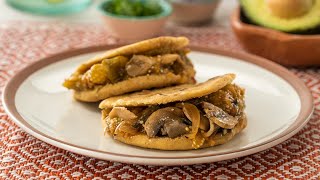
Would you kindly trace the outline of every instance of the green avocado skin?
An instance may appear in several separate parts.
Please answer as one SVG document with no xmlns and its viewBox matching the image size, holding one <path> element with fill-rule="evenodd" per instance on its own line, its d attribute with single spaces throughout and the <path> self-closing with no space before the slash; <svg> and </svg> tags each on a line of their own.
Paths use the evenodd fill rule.
<svg viewBox="0 0 320 180">
<path fill-rule="evenodd" d="M 280 31 L 293 34 L 307 34 L 305 35 L 314 34 L 320 34 L 320 0 L 314 0 L 313 6 L 310 11 L 301 17 L 289 19 L 284 19 L 274 16 L 268 11 L 265 5 L 265 0 L 239 0 L 241 8 L 241 20 L 246 23 L 252 24 Z"/>
</svg>

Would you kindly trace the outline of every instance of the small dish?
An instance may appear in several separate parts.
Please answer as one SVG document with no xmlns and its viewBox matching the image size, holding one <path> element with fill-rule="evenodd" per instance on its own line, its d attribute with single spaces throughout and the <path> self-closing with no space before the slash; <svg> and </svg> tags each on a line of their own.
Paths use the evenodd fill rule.
<svg viewBox="0 0 320 180">
<path fill-rule="evenodd" d="M 174 10 L 173 9 L 173 14 L 171 18 L 172 20 L 173 21 L 179 24 L 186 25 L 195 25 L 204 24 L 211 21 L 212 17 L 220 2 L 220 0 L 202 0 L 198 1 L 186 0 L 171 0 L 172 5 Z"/>
<path fill-rule="evenodd" d="M 123 39 L 131 41 L 136 41 L 150 38 L 156 36 L 160 34 L 168 18 L 172 12 L 172 8 L 170 4 L 164 0 L 155 1 L 162 7 L 162 12 L 158 14 L 150 16 L 141 16 L 143 17 L 130 16 L 118 15 L 107 12 L 102 8 L 109 5 L 113 0 L 107 0 L 100 4 L 99 9 L 101 11 L 102 17 L 108 29 L 113 36 Z"/>
<path fill-rule="evenodd" d="M 83 10 L 89 6 L 92 2 L 92 0 L 67 0 L 69 1 L 61 0 L 29 0 L 25 1 L 17 0 L 6 0 L 7 4 L 11 6 L 16 9 L 26 12 L 34 14 L 43 15 L 64 15 L 78 12 Z"/>
<path fill-rule="evenodd" d="M 246 23 L 244 18 L 241 15 L 241 11 L 238 7 L 233 13 L 231 17 L 231 25 L 234 32 L 238 40 L 244 49 L 252 53 L 269 59 L 283 65 L 290 66 L 320 66 L 320 35 L 304 35 L 290 34 L 254 25 Z"/>
</svg>

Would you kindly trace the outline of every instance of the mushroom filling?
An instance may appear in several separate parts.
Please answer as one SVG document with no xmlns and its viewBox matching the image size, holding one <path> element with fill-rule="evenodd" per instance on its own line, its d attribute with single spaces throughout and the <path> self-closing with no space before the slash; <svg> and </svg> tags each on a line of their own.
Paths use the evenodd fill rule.
<svg viewBox="0 0 320 180">
<path fill-rule="evenodd" d="M 92 89 L 96 86 L 102 86 L 108 84 L 112 84 L 135 77 L 142 76 L 163 74 L 172 73 L 177 75 L 182 73 L 185 66 L 190 63 L 184 53 L 177 54 L 166 54 L 154 56 L 134 55 L 129 57 L 123 56 L 119 56 L 109 59 L 105 59 L 100 63 L 92 65 L 91 67 L 81 74 L 73 74 L 70 78 L 66 79 L 63 85 L 70 89 L 79 90 L 83 90 Z"/>
<path fill-rule="evenodd" d="M 234 84 L 230 84 L 218 91 L 203 97 L 193 99 L 183 102 L 178 102 L 161 105 L 157 105 L 145 107 L 131 107 L 127 108 L 121 107 L 115 107 L 111 109 L 104 109 L 102 113 L 104 118 L 107 123 L 106 131 L 112 134 L 123 133 L 130 135 L 134 135 L 138 133 L 145 133 L 149 138 L 158 137 L 164 137 L 175 138 L 181 136 L 185 136 L 191 139 L 196 139 L 200 134 L 202 138 L 207 138 L 216 134 L 217 133 L 226 134 L 237 125 L 238 121 L 243 117 L 245 105 L 244 102 L 244 90 L 236 85 Z"/>
</svg>

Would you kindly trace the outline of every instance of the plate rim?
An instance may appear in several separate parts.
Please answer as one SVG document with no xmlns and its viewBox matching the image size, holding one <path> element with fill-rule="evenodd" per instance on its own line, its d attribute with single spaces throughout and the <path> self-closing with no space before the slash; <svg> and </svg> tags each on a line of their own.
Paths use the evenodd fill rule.
<svg viewBox="0 0 320 180">
<path fill-rule="evenodd" d="M 9 80 L 3 90 L 2 99 L 4 109 L 11 119 L 20 127 L 25 131 L 35 137 L 54 146 L 79 154 L 96 158 L 115 161 L 124 162 L 126 163 L 130 161 L 121 159 L 125 157 L 142 159 L 142 162 L 136 164 L 142 164 L 159 165 L 159 163 L 154 162 L 152 163 L 143 161 L 147 159 L 166 160 L 196 159 L 210 157 L 216 157 L 216 159 L 205 161 L 203 162 L 211 162 L 229 159 L 243 156 L 255 153 L 276 145 L 288 139 L 295 134 L 309 121 L 314 109 L 313 98 L 310 91 L 303 82 L 303 81 L 296 76 L 291 72 L 282 66 L 261 57 L 243 52 L 239 52 L 218 48 L 198 46 L 189 46 L 194 51 L 208 53 L 229 57 L 252 64 L 256 65 L 276 75 L 288 83 L 295 90 L 299 97 L 301 104 L 301 108 L 299 114 L 290 126 L 281 133 L 274 137 L 250 147 L 251 146 L 233 152 L 232 150 L 212 155 L 212 154 L 181 157 L 155 157 L 130 155 L 108 152 L 93 149 L 80 146 L 57 139 L 50 136 L 39 131 L 33 127 L 19 114 L 15 105 L 15 96 L 18 89 L 23 82 L 33 73 L 53 63 L 61 61 L 74 56 L 106 50 L 121 46 L 123 44 L 115 44 L 113 45 L 104 45 L 94 46 L 77 49 L 73 49 L 54 54 L 36 61 L 22 69 Z M 168 162 L 165 165 L 181 165 L 181 163 Z M 108 155 L 118 157 L 120 160 L 116 158 L 108 158 Z M 195 164 L 193 163 L 182 163 L 183 164 Z M 95 153 L 101 154 L 96 156 Z"/>
</svg>

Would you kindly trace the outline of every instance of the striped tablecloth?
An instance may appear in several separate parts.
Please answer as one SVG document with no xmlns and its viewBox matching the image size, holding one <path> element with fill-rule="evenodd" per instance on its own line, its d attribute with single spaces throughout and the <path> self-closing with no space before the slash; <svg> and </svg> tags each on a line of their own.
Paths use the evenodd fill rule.
<svg viewBox="0 0 320 180">
<path fill-rule="evenodd" d="M 285 142 L 261 152 L 248 156 L 230 160 L 207 164 L 168 167 L 164 166 L 146 166 L 106 161 L 75 154 L 50 145 L 29 135 L 13 123 L 4 111 L 0 101 L 0 179 L 113 179 L 150 179 L 214 179 L 251 179 L 255 178 L 262 179 L 272 178 L 277 179 L 320 179 L 320 69 L 314 68 L 290 70 L 304 81 L 313 93 L 315 107 L 315 111 L 309 123 L 297 134 Z M 110 37 L 103 26 L 95 25 L 70 25 L 60 24 L 12 22 L 0 25 L 0 93 L 8 80 L 21 68 L 38 59 L 61 51 L 93 45 L 119 43 L 118 39 Z M 192 44 L 204 46 L 219 47 L 237 51 L 241 50 L 230 30 L 220 27 L 187 28 L 170 26 L 163 34 L 172 35 L 184 35 L 191 39 Z"/>
</svg>

